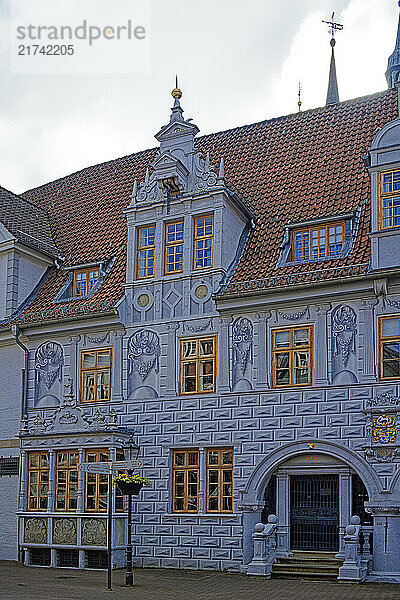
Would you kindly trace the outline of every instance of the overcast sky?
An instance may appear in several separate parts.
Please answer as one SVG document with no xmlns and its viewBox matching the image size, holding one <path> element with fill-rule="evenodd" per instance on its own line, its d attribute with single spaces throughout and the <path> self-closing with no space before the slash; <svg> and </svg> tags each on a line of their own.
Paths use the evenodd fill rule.
<svg viewBox="0 0 400 600">
<path fill-rule="evenodd" d="M 395 0 L 173 0 L 151 0 L 151 67 L 149 75 L 18 75 L 10 73 L 7 51 L 9 2 L 17 3 L 25 0 L 0 0 L 0 185 L 18 193 L 90 165 L 154 146 L 156 142 L 153 136 L 168 119 L 175 72 L 179 74 L 185 118 L 192 117 L 203 134 L 286 114 L 296 112 L 298 81 L 302 83 L 303 110 L 325 104 L 330 55 L 329 34 L 321 19 L 329 19 L 333 10 L 345 29 L 337 34 L 336 59 L 340 98 L 344 100 L 386 89 L 385 72 L 388 58 L 394 47 L 399 10 Z M 93 0 L 98 8 L 110 0 Z M 72 11 L 75 0 L 60 0 L 68 3 Z"/>
</svg>

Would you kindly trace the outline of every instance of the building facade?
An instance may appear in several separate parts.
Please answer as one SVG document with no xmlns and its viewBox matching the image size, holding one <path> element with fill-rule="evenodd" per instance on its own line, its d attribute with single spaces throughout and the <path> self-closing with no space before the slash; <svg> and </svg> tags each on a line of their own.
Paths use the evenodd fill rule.
<svg viewBox="0 0 400 600">
<path fill-rule="evenodd" d="M 344 557 L 343 534 L 353 515 L 359 515 L 371 552 L 369 579 L 400 582 L 400 363 L 400 127 L 397 76 L 400 71 L 400 34 L 387 73 L 389 88 L 385 92 L 198 138 L 198 126 L 184 118 L 177 87 L 169 123 L 155 135 L 160 147 L 89 168 L 18 196 L 3 189 L 0 196 L 0 252 L 1 292 L 0 367 L 5 384 L 1 390 L 2 491 L 8 500 L 2 510 L 2 558 L 19 558 L 32 565 L 103 567 L 106 547 L 107 477 L 78 470 L 78 463 L 117 460 L 131 431 L 140 447 L 143 472 L 152 482 L 134 504 L 134 549 L 136 565 L 241 571 L 252 561 L 255 524 L 277 514 L 277 552 L 282 558 L 297 550 L 329 551 Z M 113 495 L 113 564 L 124 564 L 126 515 L 123 497 Z M 19 479 L 14 467 L 19 456 Z"/>
</svg>

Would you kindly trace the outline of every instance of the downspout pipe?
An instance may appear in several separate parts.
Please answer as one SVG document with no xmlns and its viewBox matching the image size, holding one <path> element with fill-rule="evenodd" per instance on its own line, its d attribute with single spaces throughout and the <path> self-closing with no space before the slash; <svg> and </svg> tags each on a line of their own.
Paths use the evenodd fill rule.
<svg viewBox="0 0 400 600">
<path fill-rule="evenodd" d="M 23 380 L 21 402 L 21 421 L 26 417 L 27 411 L 27 402 L 28 380 L 28 369 L 29 351 L 27 347 L 21 342 L 19 338 L 22 332 L 18 326 L 14 324 L 11 327 L 11 332 L 14 337 L 16 344 L 24 351 L 25 357 L 25 366 L 23 372 Z"/>
</svg>

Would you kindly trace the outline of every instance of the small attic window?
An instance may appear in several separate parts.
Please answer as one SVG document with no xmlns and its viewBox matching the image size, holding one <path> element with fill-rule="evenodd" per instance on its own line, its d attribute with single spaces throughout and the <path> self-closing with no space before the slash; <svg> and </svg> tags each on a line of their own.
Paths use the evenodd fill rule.
<svg viewBox="0 0 400 600">
<path fill-rule="evenodd" d="M 343 258 L 351 252 L 357 235 L 361 211 L 361 207 L 357 207 L 356 213 L 340 215 L 336 217 L 318 219 L 301 223 L 288 224 L 285 229 L 280 255 L 276 267 L 303 263 L 323 261 L 329 259 Z"/>
<path fill-rule="evenodd" d="M 387 229 L 400 226 L 400 170 L 396 170 L 394 171 L 386 172 L 380 174 L 380 229 Z"/>
<path fill-rule="evenodd" d="M 115 257 L 107 262 L 76 265 L 66 268 L 69 272 L 67 280 L 52 302 L 57 303 L 65 302 L 76 299 L 87 299 L 94 295 L 100 287 L 110 271 L 115 261 Z"/>
<path fill-rule="evenodd" d="M 73 297 L 87 296 L 91 291 L 100 277 L 100 271 L 98 266 L 93 268 L 79 269 L 74 271 L 73 290 Z"/>
<path fill-rule="evenodd" d="M 330 223 L 304 228 L 294 229 L 292 236 L 292 260 L 295 262 L 302 262 L 319 259 L 336 257 L 341 254 L 345 237 L 345 224 L 343 220 L 342 222 Z"/>
</svg>

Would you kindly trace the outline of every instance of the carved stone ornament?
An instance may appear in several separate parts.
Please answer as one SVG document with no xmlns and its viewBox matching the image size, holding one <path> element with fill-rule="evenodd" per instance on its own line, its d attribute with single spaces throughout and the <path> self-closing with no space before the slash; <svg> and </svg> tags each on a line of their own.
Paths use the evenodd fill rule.
<svg viewBox="0 0 400 600">
<path fill-rule="evenodd" d="M 77 541 L 77 534 L 76 519 L 62 518 L 60 519 L 55 519 L 53 523 L 53 543 L 62 545 L 67 544 L 76 545 Z"/>
<path fill-rule="evenodd" d="M 84 519 L 82 522 L 82 545 L 105 546 L 107 542 L 106 529 L 106 523 L 104 519 Z"/>
<path fill-rule="evenodd" d="M 252 361 L 253 335 L 253 325 L 247 318 L 239 318 L 233 323 L 232 334 L 233 358 L 233 365 L 239 368 L 238 369 L 243 377 L 247 368 L 248 363 Z"/>
<path fill-rule="evenodd" d="M 161 351 L 159 337 L 155 332 L 148 330 L 140 330 L 131 336 L 128 347 L 128 358 L 130 362 L 130 367 L 129 374 L 136 370 L 142 382 L 144 382 L 153 368 L 157 374 L 158 373 L 159 367 L 159 358 Z"/>
<path fill-rule="evenodd" d="M 31 518 L 25 519 L 24 538 L 25 543 L 32 543 L 43 544 L 47 543 L 47 520 L 43 518 Z"/>
<path fill-rule="evenodd" d="M 343 305 L 335 309 L 332 315 L 332 334 L 335 341 L 335 356 L 341 355 L 344 366 L 346 367 L 351 353 L 355 353 L 355 337 L 357 332 L 356 323 L 356 315 L 354 311 L 351 307 Z"/>
<path fill-rule="evenodd" d="M 309 320 L 310 318 L 310 312 L 308 307 L 304 309 L 304 310 L 292 313 L 285 313 L 280 311 L 276 311 L 276 315 L 275 322 L 277 323 L 279 319 L 277 318 L 279 317 L 282 319 L 290 321 L 296 321 L 302 319 Z"/>
<path fill-rule="evenodd" d="M 184 324 L 184 331 L 192 332 L 193 333 L 197 333 L 202 332 L 208 329 L 211 329 L 213 324 L 211 318 L 210 320 L 205 322 L 206 323 L 201 323 L 196 325 Z"/>
<path fill-rule="evenodd" d="M 42 381 L 49 391 L 57 377 L 61 382 L 62 378 L 63 354 L 62 346 L 54 342 L 45 342 L 37 350 L 35 356 L 35 361 L 36 379 L 38 383 Z"/>
<path fill-rule="evenodd" d="M 400 399 L 388 393 L 384 393 L 374 398 L 368 399 L 366 405 L 364 412 L 366 416 L 366 428 L 367 442 L 364 448 L 366 458 L 370 461 L 385 462 L 392 462 L 400 458 Z"/>
<path fill-rule="evenodd" d="M 64 386 L 65 392 L 59 407 L 54 410 L 53 415 L 46 420 L 42 412 L 38 412 L 28 424 L 28 428 L 20 431 L 20 435 L 38 435 L 46 433 L 62 433 L 68 431 L 75 431 L 84 429 L 95 430 L 103 430 L 115 426 L 117 421 L 115 411 L 110 410 L 109 416 L 102 413 L 98 406 L 92 418 L 87 415 L 74 396 L 72 378 L 68 378 Z"/>
</svg>

